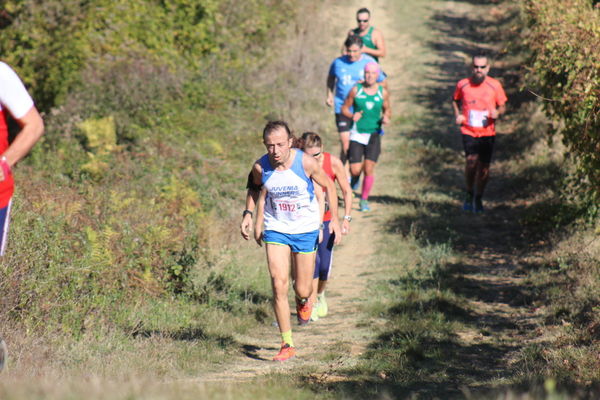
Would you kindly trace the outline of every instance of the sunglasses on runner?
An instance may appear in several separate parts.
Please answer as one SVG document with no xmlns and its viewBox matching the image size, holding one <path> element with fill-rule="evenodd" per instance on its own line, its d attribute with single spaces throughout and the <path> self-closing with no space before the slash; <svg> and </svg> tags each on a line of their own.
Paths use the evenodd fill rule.
<svg viewBox="0 0 600 400">
<path fill-rule="evenodd" d="M 360 19 L 357 19 L 357 22 L 362 23 L 366 23 L 370 20 L 366 19 L 364 20 Z"/>
<path fill-rule="evenodd" d="M 486 65 L 482 65 L 484 66 L 478 65 L 473 65 L 473 68 L 476 69 L 484 69 L 488 66 Z"/>
</svg>

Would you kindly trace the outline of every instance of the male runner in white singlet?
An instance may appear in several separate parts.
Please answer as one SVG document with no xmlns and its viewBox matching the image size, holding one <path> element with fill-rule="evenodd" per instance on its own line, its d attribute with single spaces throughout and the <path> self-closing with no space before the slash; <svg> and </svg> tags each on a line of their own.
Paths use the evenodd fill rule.
<svg viewBox="0 0 600 400">
<path fill-rule="evenodd" d="M 274 310 L 282 338 L 281 350 L 273 359 L 277 361 L 284 361 L 296 355 L 292 337 L 288 296 L 290 265 L 290 255 L 294 258 L 295 266 L 293 277 L 298 320 L 301 325 L 308 323 L 310 319 L 312 308 L 310 301 L 315 257 L 319 232 L 321 215 L 312 180 L 326 188 L 329 197 L 332 214 L 337 216 L 337 196 L 334 184 L 327 176 L 314 158 L 306 155 L 300 150 L 292 148 L 293 137 L 287 124 L 282 121 L 272 121 L 267 124 L 263 132 L 263 140 L 268 153 L 255 162 L 251 175 L 251 184 L 256 188 L 261 188 L 261 194 L 257 202 L 255 229 L 255 238 L 259 244 L 266 243 L 267 262 L 271 278 L 274 298 Z M 242 235 L 248 239 L 250 226 L 248 217 L 252 210 L 245 210 L 242 225 Z M 337 217 L 331 220 L 329 228 L 338 240 L 342 237 Z"/>
</svg>

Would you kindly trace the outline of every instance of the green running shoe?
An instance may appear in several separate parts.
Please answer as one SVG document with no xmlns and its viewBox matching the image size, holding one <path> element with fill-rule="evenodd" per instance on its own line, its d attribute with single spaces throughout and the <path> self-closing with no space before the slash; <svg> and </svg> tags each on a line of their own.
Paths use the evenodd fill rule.
<svg viewBox="0 0 600 400">
<path fill-rule="evenodd" d="M 328 307 L 324 293 L 318 297 L 318 301 L 316 309 L 317 309 L 317 313 L 318 317 L 323 317 L 327 316 L 328 312 Z"/>
<path fill-rule="evenodd" d="M 371 208 L 370 208 L 367 200 L 361 199 L 359 202 L 359 210 L 362 212 L 366 212 L 371 211 Z"/>
<path fill-rule="evenodd" d="M 319 317 L 318 312 L 319 303 L 317 302 L 315 306 L 312 309 L 310 320 L 313 322 L 318 321 Z"/>
</svg>

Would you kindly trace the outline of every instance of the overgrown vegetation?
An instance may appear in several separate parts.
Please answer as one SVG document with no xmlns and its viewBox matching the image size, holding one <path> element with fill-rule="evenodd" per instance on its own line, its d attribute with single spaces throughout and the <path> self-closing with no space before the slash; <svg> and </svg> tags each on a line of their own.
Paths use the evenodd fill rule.
<svg viewBox="0 0 600 400">
<path fill-rule="evenodd" d="M 590 215 L 596 215 L 599 211 L 600 195 L 600 9 L 594 0 L 527 0 L 523 2 L 529 31 L 524 39 L 531 52 L 531 59 L 528 69 L 528 84 L 544 98 L 544 107 L 550 119 L 555 121 L 555 130 L 561 133 L 563 141 L 572 155 L 577 168 L 573 184 L 577 185 L 581 195 L 587 201 Z"/>
<path fill-rule="evenodd" d="M 545 195 L 541 195 L 524 214 L 522 221 L 529 237 L 541 240 L 539 253 L 531 254 L 528 261 L 520 268 L 532 289 L 533 301 L 544 321 L 538 332 L 541 338 L 527 347 L 520 356 L 518 366 L 529 379 L 536 376 L 550 376 L 564 385 L 574 384 L 593 388 L 600 380 L 600 358 L 591 355 L 600 354 L 600 341 L 598 313 L 600 302 L 598 266 L 600 257 L 598 221 L 600 177 L 600 160 L 598 151 L 600 144 L 600 27 L 600 11 L 594 1 L 546 1 L 526 0 L 522 2 L 526 37 L 524 37 L 530 59 L 526 79 L 528 85 L 545 98 L 540 101 L 549 119 L 554 121 L 551 133 L 561 138 L 566 148 L 564 152 L 568 162 L 556 176 L 564 179 L 549 180 L 551 190 Z"/>
<path fill-rule="evenodd" d="M 248 318 L 263 320 L 267 306 L 268 283 L 258 279 L 257 268 L 240 265 L 227 246 L 236 233 L 244 171 L 260 151 L 258 133 L 273 102 L 253 81 L 257 70 L 267 65 L 272 35 L 285 35 L 280 22 L 294 20 L 297 5 L 292 1 L 121 1 L 63 2 L 62 1 L 4 1 L 0 24 L 3 40 L 0 47 L 4 60 L 14 67 L 28 85 L 39 108 L 45 112 L 46 134 L 28 159 L 16 168 L 17 191 L 8 254 L 1 262 L 2 326 L 14 328 L 3 336 L 58 333 L 77 338 L 101 332 L 154 332 L 168 337 L 186 329 L 199 329 L 205 339 L 248 326 Z M 158 304 L 174 304 L 174 318 L 158 332 L 152 314 Z M 215 310 L 226 314 L 222 321 L 206 330 L 203 323 Z M 230 319 L 240 318 L 237 328 Z"/>
</svg>

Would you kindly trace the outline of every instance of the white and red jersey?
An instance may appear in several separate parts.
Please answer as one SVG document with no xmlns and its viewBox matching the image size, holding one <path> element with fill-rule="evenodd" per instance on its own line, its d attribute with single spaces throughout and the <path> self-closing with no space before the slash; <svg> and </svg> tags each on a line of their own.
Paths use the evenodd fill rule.
<svg viewBox="0 0 600 400">
<path fill-rule="evenodd" d="M 0 62 L 0 155 L 4 153 L 9 146 L 8 139 L 8 129 L 6 117 L 8 113 L 17 119 L 23 117 L 34 105 L 33 101 L 21 80 L 15 72 L 4 62 Z M 4 181 L 0 182 L 0 208 L 6 207 L 10 200 L 14 191 L 14 184 L 12 175 L 9 175 Z"/>
</svg>

